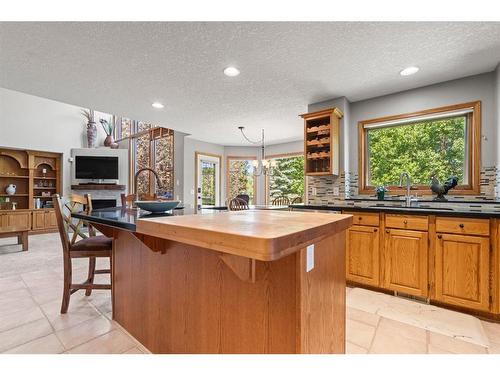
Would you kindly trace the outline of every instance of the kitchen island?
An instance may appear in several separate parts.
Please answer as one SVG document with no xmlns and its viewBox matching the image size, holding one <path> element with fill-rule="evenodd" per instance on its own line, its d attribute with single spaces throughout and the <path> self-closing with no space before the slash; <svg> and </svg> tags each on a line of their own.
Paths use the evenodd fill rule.
<svg viewBox="0 0 500 375">
<path fill-rule="evenodd" d="M 210 213 L 193 215 L 174 210 L 175 215 L 140 217 L 136 210 L 114 208 L 73 215 L 90 222 L 105 234 L 114 238 L 112 261 L 112 279 L 113 318 L 148 349 L 154 353 L 345 353 L 345 232 L 352 224 L 352 215 L 275 211 L 268 210 Z"/>
</svg>

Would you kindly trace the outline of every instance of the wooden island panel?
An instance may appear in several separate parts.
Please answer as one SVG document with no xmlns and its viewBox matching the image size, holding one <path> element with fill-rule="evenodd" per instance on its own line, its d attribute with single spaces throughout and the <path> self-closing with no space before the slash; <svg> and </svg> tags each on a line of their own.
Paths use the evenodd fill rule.
<svg viewBox="0 0 500 375">
<path fill-rule="evenodd" d="M 236 256 L 229 262 L 225 259 L 226 253 L 170 240 L 160 240 L 147 235 L 114 229 L 113 270 L 113 318 L 153 353 L 344 353 L 345 329 L 345 231 L 333 231 L 315 241 L 314 268 L 306 273 L 306 250 L 304 246 L 296 252 L 272 261 L 262 261 Z M 255 277 L 243 278 L 236 265 L 241 257 L 241 264 L 254 264 Z"/>
</svg>

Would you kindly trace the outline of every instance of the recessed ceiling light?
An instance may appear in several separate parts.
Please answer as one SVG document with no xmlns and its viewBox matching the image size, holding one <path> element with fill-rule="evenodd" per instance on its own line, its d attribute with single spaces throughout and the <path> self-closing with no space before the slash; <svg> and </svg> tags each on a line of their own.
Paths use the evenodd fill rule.
<svg viewBox="0 0 500 375">
<path fill-rule="evenodd" d="M 158 109 L 163 109 L 164 107 L 164 105 L 162 103 L 158 102 L 154 102 L 153 104 L 152 102 L 152 107 Z"/>
<path fill-rule="evenodd" d="M 403 76 L 407 76 L 412 75 L 418 72 L 419 70 L 419 68 L 415 66 L 411 66 L 406 68 L 401 71 L 400 70 L 400 75 Z"/>
<path fill-rule="evenodd" d="M 240 73 L 240 72 L 236 67 L 230 66 L 228 67 L 226 67 L 223 72 L 224 72 L 225 75 L 229 77 L 234 77 L 239 75 Z"/>
</svg>

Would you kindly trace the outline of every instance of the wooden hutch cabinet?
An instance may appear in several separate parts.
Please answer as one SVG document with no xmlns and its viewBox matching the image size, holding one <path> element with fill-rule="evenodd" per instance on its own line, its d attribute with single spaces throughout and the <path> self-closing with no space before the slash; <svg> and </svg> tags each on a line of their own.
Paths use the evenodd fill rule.
<svg viewBox="0 0 500 375">
<path fill-rule="evenodd" d="M 44 232 L 56 230 L 57 226 L 54 210 L 51 205 L 53 194 L 61 194 L 61 176 L 62 154 L 49 152 L 6 148 L 0 148 L 0 234 L 4 237 L 15 232 Z M 11 184 L 16 186 L 14 194 L 7 194 L 6 189 Z M 36 199 L 40 200 L 41 207 L 36 209 L 35 204 Z"/>
<path fill-rule="evenodd" d="M 305 161 L 305 174 L 310 176 L 327 175 L 339 175 L 339 124 L 340 120 L 344 115 L 337 107 L 324 110 L 300 115 L 304 120 L 304 139 Z"/>
</svg>

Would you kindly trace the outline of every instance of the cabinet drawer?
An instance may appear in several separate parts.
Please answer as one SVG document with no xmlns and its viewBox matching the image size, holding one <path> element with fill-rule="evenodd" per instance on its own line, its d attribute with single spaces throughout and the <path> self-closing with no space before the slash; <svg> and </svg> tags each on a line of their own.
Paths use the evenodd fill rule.
<svg viewBox="0 0 500 375">
<path fill-rule="evenodd" d="M 31 216 L 30 212 L 15 212 L 11 212 L 4 214 L 0 215 L 0 232 L 5 232 L 26 231 L 30 230 L 31 226 L 31 219 L 30 221 Z"/>
<path fill-rule="evenodd" d="M 428 216 L 408 215 L 386 214 L 386 227 L 389 228 L 405 229 L 412 230 L 428 230 Z"/>
<path fill-rule="evenodd" d="M 490 232 L 489 224 L 489 220 L 485 219 L 462 218 L 448 217 L 437 217 L 436 220 L 436 231 L 443 233 L 449 233 L 464 234 L 473 235 L 488 236 Z"/>
<path fill-rule="evenodd" d="M 379 213 L 363 212 L 350 211 L 346 211 L 342 213 L 353 215 L 353 225 L 379 226 Z"/>
</svg>

